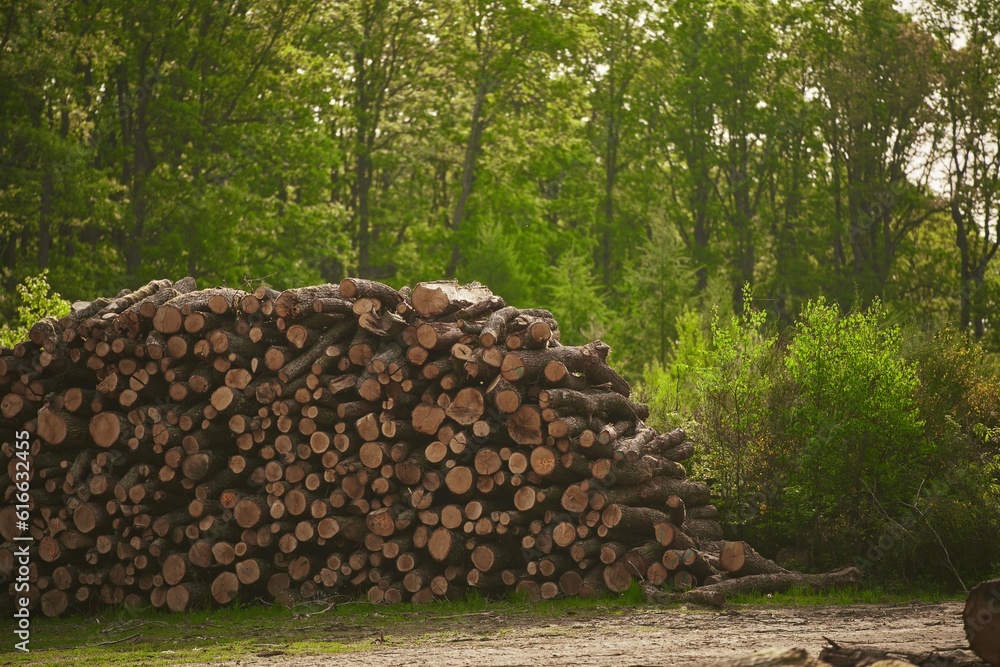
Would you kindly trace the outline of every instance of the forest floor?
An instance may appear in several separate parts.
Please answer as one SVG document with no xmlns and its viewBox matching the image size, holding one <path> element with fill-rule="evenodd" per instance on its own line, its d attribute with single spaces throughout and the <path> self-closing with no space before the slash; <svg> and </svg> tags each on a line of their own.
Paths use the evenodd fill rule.
<svg viewBox="0 0 1000 667">
<path fill-rule="evenodd" d="M 540 620 L 529 617 L 519 618 L 488 611 L 426 623 L 419 618 L 368 637 L 372 645 L 367 650 L 337 654 L 337 667 L 448 665 L 468 667 L 522 665 L 703 665 L 744 656 L 765 648 L 804 648 L 815 658 L 829 637 L 841 645 L 858 644 L 915 652 L 942 649 L 953 650 L 967 646 L 960 622 L 961 604 L 955 603 L 891 605 L 867 605 L 840 607 L 737 607 L 721 612 L 701 610 L 640 607 L 613 614 L 570 612 L 563 617 Z M 318 655 L 274 655 L 214 663 L 243 667 L 316 667 L 329 663 L 329 657 Z M 341 641 L 350 641 L 354 628 L 341 635 L 334 624 L 329 631 Z"/>
<path fill-rule="evenodd" d="M 564 601 L 537 605 L 509 603 L 452 603 L 392 608 L 357 604 L 289 610 L 253 607 L 199 612 L 185 616 L 145 612 L 133 617 L 41 620 L 34 626 L 31 654 L 12 654 L 7 646 L 0 647 L 0 664 L 33 665 L 224 665 L 228 667 L 315 667 L 332 664 L 347 667 L 435 665 L 474 666 L 527 665 L 704 665 L 769 648 L 803 648 L 816 658 L 828 637 L 842 645 L 856 644 L 909 651 L 956 650 L 967 646 L 962 629 L 959 601 L 806 605 L 734 604 L 721 611 L 693 607 Z"/>
</svg>

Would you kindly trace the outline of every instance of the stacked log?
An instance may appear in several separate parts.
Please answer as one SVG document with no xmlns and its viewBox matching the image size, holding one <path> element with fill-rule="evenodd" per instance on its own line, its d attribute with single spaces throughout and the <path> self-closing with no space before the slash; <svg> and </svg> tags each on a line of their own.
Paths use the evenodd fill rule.
<svg viewBox="0 0 1000 667">
<path fill-rule="evenodd" d="M 631 400 L 629 384 L 607 364 L 608 346 L 598 341 L 579 346 L 561 345 L 558 324 L 548 310 L 511 307 L 483 286 L 434 281 L 403 290 L 361 279 L 288 290 L 197 289 L 192 279 L 154 281 L 138 290 L 76 306 L 69 316 L 35 323 L 26 342 L 0 352 L 0 423 L 5 435 L 24 430 L 30 442 L 30 519 L 24 531 L 14 509 L 21 452 L 10 442 L 3 442 L 0 578 L 11 583 L 2 603 L 12 605 L 15 539 L 31 536 L 31 604 L 50 616 L 102 605 L 150 606 L 180 611 L 204 604 L 262 597 L 288 602 L 336 593 L 366 596 L 373 602 L 425 601 L 460 596 L 471 586 L 490 596 L 514 590 L 534 599 L 622 591 L 638 578 L 684 590 L 734 577 L 775 574 L 778 568 L 742 543 L 724 543 L 707 485 L 688 478 L 683 462 L 694 453 L 682 430 L 661 434 L 644 424 L 648 408 Z"/>
</svg>

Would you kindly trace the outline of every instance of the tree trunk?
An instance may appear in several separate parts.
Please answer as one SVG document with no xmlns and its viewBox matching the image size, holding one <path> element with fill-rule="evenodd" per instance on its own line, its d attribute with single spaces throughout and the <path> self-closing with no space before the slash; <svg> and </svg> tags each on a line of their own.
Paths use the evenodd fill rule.
<svg viewBox="0 0 1000 667">
<path fill-rule="evenodd" d="M 725 601 L 726 596 L 754 593 L 771 593 L 782 592 L 798 587 L 820 590 L 857 586 L 861 585 L 861 574 L 857 568 L 849 567 L 822 574 L 803 574 L 795 572 L 789 572 L 782 574 L 763 574 L 731 579 L 691 590 L 681 596 L 681 600 L 713 606 L 721 606 Z"/>
<path fill-rule="evenodd" d="M 470 124 L 470 130 L 466 145 L 462 169 L 461 188 L 451 221 L 452 235 L 452 250 L 450 260 L 446 270 L 446 276 L 450 278 L 455 276 L 462 258 L 458 235 L 467 217 L 467 206 L 473 191 L 476 162 L 482 147 L 482 140 L 487 123 L 484 117 L 486 100 L 490 88 L 484 79 L 485 73 L 480 72 L 476 90 Z"/>
</svg>

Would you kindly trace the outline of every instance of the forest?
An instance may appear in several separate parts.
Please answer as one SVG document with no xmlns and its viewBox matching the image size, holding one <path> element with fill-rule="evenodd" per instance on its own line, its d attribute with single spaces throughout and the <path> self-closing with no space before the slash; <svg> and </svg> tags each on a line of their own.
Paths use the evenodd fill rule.
<svg viewBox="0 0 1000 667">
<path fill-rule="evenodd" d="M 280 289 L 359 276 L 399 286 L 445 278 L 483 282 L 513 306 L 550 308 L 566 345 L 602 339 L 614 350 L 609 360 L 638 387 L 660 427 L 684 425 L 701 448 L 693 472 L 713 481 L 728 531 L 752 539 L 764 553 L 807 569 L 852 563 L 889 580 L 963 588 L 1000 568 L 1000 334 L 994 314 L 1000 288 L 1000 7 L 992 0 L 672 0 L 135 0 L 0 0 L 0 317 L 10 345 L 35 317 L 164 277 L 251 289 L 261 284 Z"/>
</svg>

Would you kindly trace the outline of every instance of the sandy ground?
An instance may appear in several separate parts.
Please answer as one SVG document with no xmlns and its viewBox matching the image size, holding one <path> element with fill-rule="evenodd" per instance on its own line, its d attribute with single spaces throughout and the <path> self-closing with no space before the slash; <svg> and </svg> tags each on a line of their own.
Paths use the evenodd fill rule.
<svg viewBox="0 0 1000 667">
<path fill-rule="evenodd" d="M 507 618 L 492 611 L 435 620 L 431 626 L 417 621 L 370 635 L 375 644 L 372 649 L 324 656 L 289 656 L 264 654 L 222 664 L 243 667 L 317 667 L 322 664 L 349 667 L 444 665 L 469 667 L 528 665 L 703 665 L 743 656 L 764 648 L 805 648 L 816 658 L 828 637 L 843 645 L 858 644 L 910 651 L 955 650 L 967 647 L 961 624 L 959 603 L 914 603 L 899 606 L 867 605 L 840 607 L 738 607 L 723 611 L 644 608 L 605 615 L 568 613 L 561 618 Z M 336 622 L 328 628 L 328 641 L 349 640 Z M 350 641 L 359 641 L 357 629 L 352 627 Z"/>
</svg>

